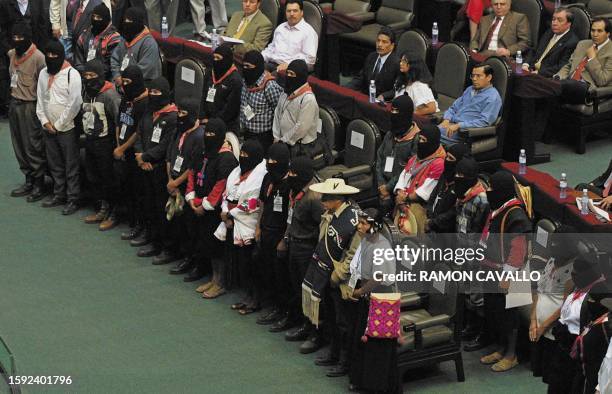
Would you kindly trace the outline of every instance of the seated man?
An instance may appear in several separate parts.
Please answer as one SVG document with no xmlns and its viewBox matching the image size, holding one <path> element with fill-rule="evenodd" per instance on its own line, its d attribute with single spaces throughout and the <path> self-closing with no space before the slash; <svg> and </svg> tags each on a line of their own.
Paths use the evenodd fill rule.
<svg viewBox="0 0 612 394">
<path fill-rule="evenodd" d="M 481 20 L 476 33 L 470 43 L 470 49 L 486 56 L 492 56 L 494 55 L 506 57 L 514 56 L 519 50 L 523 52 L 530 46 L 530 33 L 529 22 L 527 16 L 523 14 L 511 11 L 511 0 L 492 0 L 491 3 L 495 14 L 484 16 Z"/>
<path fill-rule="evenodd" d="M 564 7 L 555 10 L 552 18 L 551 29 L 547 30 L 539 42 L 538 48 L 534 51 L 530 51 L 526 57 L 523 66 L 524 70 L 539 74 L 548 78 L 558 72 L 564 65 L 568 63 L 571 55 L 579 41 L 578 37 L 571 29 L 574 16 L 570 10 Z"/>
<path fill-rule="evenodd" d="M 231 37 L 242 40 L 244 44 L 234 46 L 234 55 L 241 59 L 246 52 L 253 50 L 261 52 L 269 42 L 273 31 L 273 26 L 269 19 L 260 11 L 261 0 L 242 0 L 242 11 L 238 11 L 233 14 L 229 22 L 225 35 Z"/>
<path fill-rule="evenodd" d="M 493 69 L 490 65 L 484 64 L 479 64 L 473 68 L 471 76 L 472 83 L 444 114 L 444 121 L 438 125 L 441 133 L 441 141 L 446 144 L 451 144 L 458 141 L 457 132 L 462 128 L 486 127 L 494 124 L 500 112 L 502 101 L 498 91 L 492 84 L 494 73 Z"/>
<path fill-rule="evenodd" d="M 399 72 L 399 58 L 394 52 L 396 40 L 395 33 L 388 27 L 384 26 L 379 30 L 376 42 L 376 51 L 368 55 L 360 72 L 349 84 L 348 87 L 362 92 L 368 95 L 369 89 L 370 81 L 374 79 L 376 86 L 376 97 L 389 91 L 393 91 L 394 84 Z"/>
<path fill-rule="evenodd" d="M 274 33 L 273 41 L 261 52 L 270 69 L 276 68 L 277 71 L 284 71 L 292 60 L 300 59 L 306 62 L 311 71 L 314 67 L 317 53 L 319 37 L 313 28 L 303 18 L 303 0 L 286 0 L 286 17 L 287 21 L 278 26 Z"/>
<path fill-rule="evenodd" d="M 603 174 L 596 178 L 588 184 L 582 183 L 576 186 L 575 189 L 580 191 L 586 189 L 602 197 L 606 200 L 606 206 L 608 207 L 612 206 L 612 160 L 611 160 L 607 169 Z"/>
</svg>

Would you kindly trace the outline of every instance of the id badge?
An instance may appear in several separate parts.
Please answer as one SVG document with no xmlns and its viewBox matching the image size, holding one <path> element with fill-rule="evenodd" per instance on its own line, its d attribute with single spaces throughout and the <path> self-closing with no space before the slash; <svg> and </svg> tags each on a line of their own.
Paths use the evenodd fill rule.
<svg viewBox="0 0 612 394">
<path fill-rule="evenodd" d="M 385 161 L 384 172 L 388 172 L 388 173 L 392 172 L 394 163 L 394 158 L 395 157 L 387 156 Z"/>
<path fill-rule="evenodd" d="M 120 131 L 120 133 L 119 137 L 122 141 L 125 137 L 126 131 L 127 130 L 127 126 L 126 124 L 122 124 Z"/>
<path fill-rule="evenodd" d="M 294 208 L 290 207 L 288 209 L 287 224 L 291 224 L 292 221 L 293 209 Z"/>
<path fill-rule="evenodd" d="M 458 220 L 458 229 L 460 233 L 466 234 L 467 232 L 467 218 L 463 217 L 459 217 Z"/>
<path fill-rule="evenodd" d="M 85 112 L 83 115 L 83 125 L 85 130 L 89 130 L 94 129 L 94 114 L 91 112 Z"/>
<path fill-rule="evenodd" d="M 255 114 L 250 106 L 251 105 L 246 105 L 243 112 L 247 120 L 250 121 L 255 115 Z M 210 90 L 209 91 L 210 93 Z"/>
<path fill-rule="evenodd" d="M 283 204 L 283 200 L 282 196 L 278 195 L 274 198 L 273 212 L 282 212 Z"/>
<path fill-rule="evenodd" d="M 208 91 L 206 101 L 209 102 L 214 103 L 215 98 L 216 90 L 214 87 L 210 87 Z"/>
<path fill-rule="evenodd" d="M 90 61 L 96 58 L 96 50 L 94 46 L 94 48 L 90 47 L 88 50 L 87 57 L 87 61 Z M 122 66 L 123 68 L 123 63 Z"/>
<path fill-rule="evenodd" d="M 151 141 L 155 143 L 159 143 L 160 142 L 161 132 L 161 127 L 157 126 L 155 126 L 155 127 L 152 134 Z"/>
<path fill-rule="evenodd" d="M 126 54 L 123 59 L 122 62 L 121 67 L 121 71 L 123 71 L 128 67 L 130 60 L 129 56 Z"/>
<path fill-rule="evenodd" d="M 180 173 L 183 162 L 183 157 L 179 155 L 179 156 L 176 157 L 173 169 L 174 172 Z"/>
<path fill-rule="evenodd" d="M 15 88 L 17 87 L 18 79 L 18 74 L 19 73 L 15 72 L 11 75 L 11 81 L 10 86 L 11 88 Z"/>
</svg>

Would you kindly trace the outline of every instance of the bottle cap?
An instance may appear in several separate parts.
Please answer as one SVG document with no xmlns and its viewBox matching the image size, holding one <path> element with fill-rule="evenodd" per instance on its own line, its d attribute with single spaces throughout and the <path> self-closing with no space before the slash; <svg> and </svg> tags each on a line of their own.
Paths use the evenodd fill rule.
<svg viewBox="0 0 612 394">
<path fill-rule="evenodd" d="M 584 192 L 582 193 L 588 193 L 588 191 L 585 187 L 582 191 Z"/>
<path fill-rule="evenodd" d="M 564 179 L 566 177 L 566 173 L 562 173 L 561 175 Z"/>
<path fill-rule="evenodd" d="M 522 154 L 526 153 L 525 152 L 525 149 L 521 149 L 520 152 Z"/>
</svg>

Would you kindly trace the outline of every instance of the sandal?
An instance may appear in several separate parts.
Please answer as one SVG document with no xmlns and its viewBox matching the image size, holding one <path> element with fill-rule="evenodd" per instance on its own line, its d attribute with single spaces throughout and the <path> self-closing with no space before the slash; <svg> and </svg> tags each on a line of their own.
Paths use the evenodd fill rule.
<svg viewBox="0 0 612 394">
<path fill-rule="evenodd" d="M 260 311 L 262 309 L 261 306 L 257 306 L 253 307 L 249 306 L 245 306 L 245 307 L 239 310 L 239 314 L 244 316 L 252 313 Z"/>
<path fill-rule="evenodd" d="M 491 370 L 495 372 L 504 372 L 509 370 L 513 368 L 519 364 L 517 359 L 516 357 L 512 359 L 510 359 L 504 358 L 493 365 L 491 366 Z"/>
<path fill-rule="evenodd" d="M 248 306 L 244 303 L 241 302 L 233 304 L 231 306 L 232 311 L 233 310 L 241 310 L 247 307 Z"/>
<path fill-rule="evenodd" d="M 485 365 L 489 365 L 494 364 L 502 360 L 503 356 L 498 352 L 494 352 L 494 353 L 484 356 L 480 359 L 480 362 Z"/>
<path fill-rule="evenodd" d="M 202 297 L 206 299 L 213 299 L 218 297 L 226 293 L 225 289 L 216 285 L 213 288 L 206 291 L 202 294 Z"/>
<path fill-rule="evenodd" d="M 196 290 L 196 292 L 201 293 L 205 292 L 205 291 L 209 290 L 215 285 L 214 282 L 211 281 L 199 286 Z"/>
</svg>

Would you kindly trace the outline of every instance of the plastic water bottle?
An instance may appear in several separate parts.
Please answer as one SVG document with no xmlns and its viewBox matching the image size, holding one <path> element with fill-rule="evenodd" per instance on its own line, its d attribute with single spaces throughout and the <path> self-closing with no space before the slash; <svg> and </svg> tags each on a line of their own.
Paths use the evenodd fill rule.
<svg viewBox="0 0 612 394">
<path fill-rule="evenodd" d="M 214 50 L 218 47 L 219 37 L 218 33 L 216 28 L 213 28 L 211 36 L 211 42 L 212 50 Z"/>
<path fill-rule="evenodd" d="M 583 189 L 582 193 L 581 202 L 581 215 L 588 215 L 589 211 L 589 207 L 588 206 L 589 200 L 588 193 L 587 189 Z"/>
<path fill-rule="evenodd" d="M 520 74 L 522 71 L 523 58 L 520 50 L 516 52 L 516 72 Z"/>
<path fill-rule="evenodd" d="M 373 80 L 370 81 L 369 90 L 369 102 L 372 103 L 376 103 L 376 88 L 375 81 Z"/>
<path fill-rule="evenodd" d="M 163 39 L 164 39 L 168 38 L 169 34 L 169 28 L 167 18 L 168 17 L 164 16 L 162 17 L 161 26 L 161 34 Z"/>
<path fill-rule="evenodd" d="M 567 198 L 567 178 L 566 173 L 562 173 L 561 176 L 561 178 L 559 184 L 560 189 L 560 193 L 559 195 L 560 199 L 564 199 Z"/>
<path fill-rule="evenodd" d="M 526 174 L 527 168 L 526 170 L 527 160 L 525 149 L 521 149 L 520 151 L 519 160 L 519 174 L 522 175 Z"/>
<path fill-rule="evenodd" d="M 554 5 L 555 9 L 557 9 L 561 7 L 561 0 L 555 0 L 555 4 Z"/>
<path fill-rule="evenodd" d="M 438 35 L 439 33 L 438 26 L 437 22 L 433 22 L 432 32 L 431 37 L 432 35 L 432 44 L 434 45 L 438 44 Z"/>
</svg>

